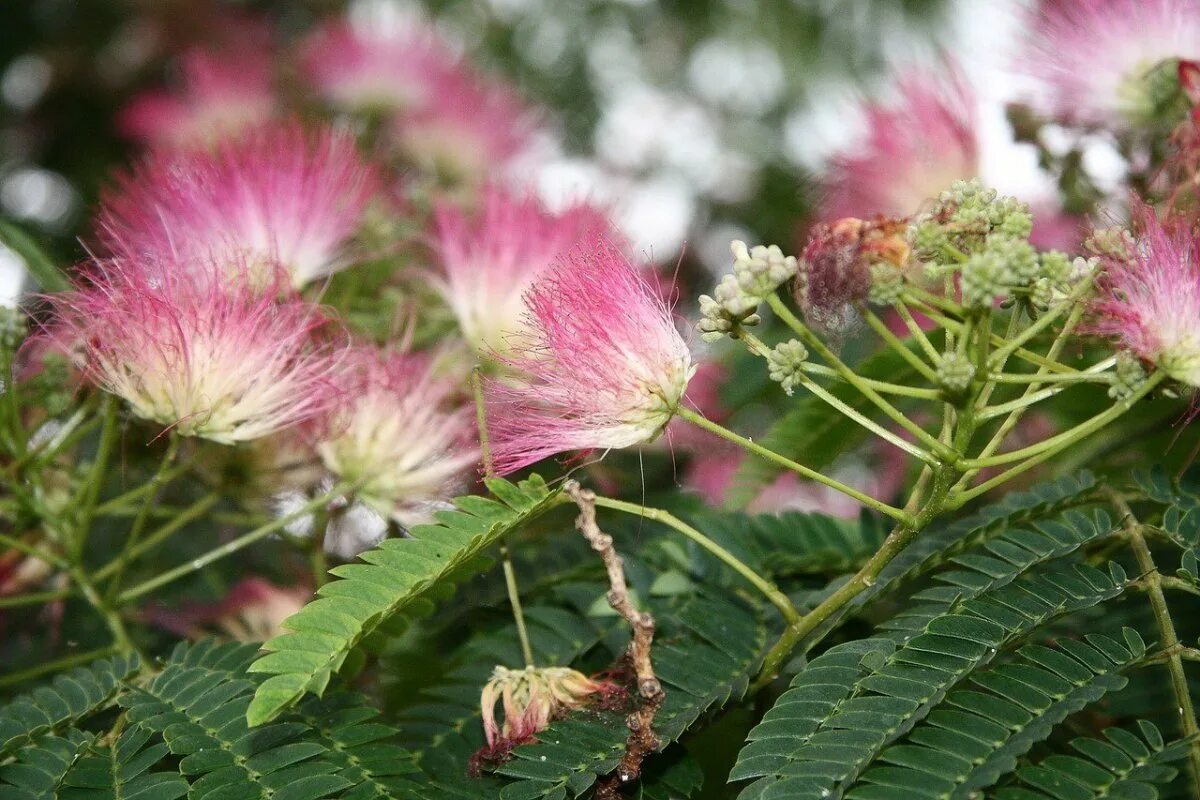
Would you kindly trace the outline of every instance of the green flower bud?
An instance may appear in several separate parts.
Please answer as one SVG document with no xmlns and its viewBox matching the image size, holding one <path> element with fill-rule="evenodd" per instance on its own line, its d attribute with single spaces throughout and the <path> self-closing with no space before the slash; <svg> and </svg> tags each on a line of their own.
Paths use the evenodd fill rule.
<svg viewBox="0 0 1200 800">
<path fill-rule="evenodd" d="M 808 357 L 808 351 L 800 341 L 794 339 L 781 343 L 771 350 L 767 357 L 769 376 L 771 380 L 779 382 L 787 395 L 792 395 L 802 373 L 802 366 Z"/>
</svg>

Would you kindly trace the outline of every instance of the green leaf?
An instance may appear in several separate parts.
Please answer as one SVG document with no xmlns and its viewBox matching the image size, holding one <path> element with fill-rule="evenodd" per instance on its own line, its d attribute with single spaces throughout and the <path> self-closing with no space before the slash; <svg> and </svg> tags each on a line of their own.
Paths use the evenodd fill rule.
<svg viewBox="0 0 1200 800">
<path fill-rule="evenodd" d="M 71 288 L 71 284 L 64 274 L 27 233 L 15 224 L 7 220 L 0 219 L 0 243 L 14 252 L 22 258 L 29 273 L 43 290 L 49 292 L 61 292 Z"/>
<path fill-rule="evenodd" d="M 0 759 L 46 734 L 57 733 L 84 718 L 111 705 L 124 680 L 137 673 L 141 665 L 135 654 L 100 660 L 56 677 L 51 683 L 19 696 L 0 710 Z"/>
<path fill-rule="evenodd" d="M 1092 738 L 1077 738 L 1070 745 L 1079 755 L 1051 755 L 1035 765 L 1026 765 L 1017 770 L 1016 775 L 1026 787 L 1001 789 L 996 795 L 997 800 L 1067 800 L 1099 798 L 1121 798 L 1125 800 L 1153 800 L 1159 796 L 1159 789 L 1172 781 L 1179 772 L 1171 764 L 1186 755 L 1189 743 L 1181 741 L 1165 745 L 1158 729 L 1149 722 L 1139 721 L 1139 735 L 1120 728 L 1110 728 L 1104 731 L 1104 740 Z"/>
<path fill-rule="evenodd" d="M 962 680 L 971 676 L 1010 701 L 1017 696 L 1030 703 L 1031 691 L 1000 673 L 986 679 L 974 675 L 1008 647 L 1057 618 L 1094 606 L 1123 592 L 1128 578 L 1114 563 L 1106 573 L 1083 564 L 1065 565 L 1053 570 L 1041 567 L 1050 536 L 1040 532 L 1029 535 L 1024 556 L 1014 552 L 1009 561 L 966 559 L 950 582 L 968 587 L 965 600 L 952 585 L 931 590 L 938 612 L 912 614 L 896 632 L 899 646 L 883 660 L 869 659 L 861 665 L 869 669 L 848 692 L 838 684 L 839 698 L 832 708 L 822 708 L 815 729 L 805 717 L 790 725 L 775 724 L 770 772 L 750 771 L 740 759 L 734 778 L 766 775 L 741 796 L 765 800 L 841 797 L 885 749 L 935 710 L 945 708 L 946 695 Z M 890 766 L 887 773 L 874 772 L 874 780 L 898 778 Z M 904 772 L 901 788 L 911 790 L 911 776 Z M 750 737 L 753 742 L 765 737 L 757 727 Z M 929 784 L 950 791 L 953 783 Z M 795 680 L 803 686 L 806 669 Z M 1044 677 L 1062 684 L 1061 678 Z M 760 727 L 773 718 L 769 713 Z M 952 719 L 963 712 L 949 712 Z"/>
<path fill-rule="evenodd" d="M 508 483 L 500 492 L 507 498 L 504 503 L 477 497 L 463 497 L 454 501 L 459 510 L 438 512 L 438 524 L 417 526 L 410 531 L 411 538 L 388 540 L 360 556 L 361 562 L 335 568 L 331 573 L 340 578 L 321 587 L 317 598 L 283 623 L 286 632 L 263 644 L 268 653 L 254 663 L 250 671 L 272 675 L 257 688 L 247 716 L 251 726 L 268 722 L 308 693 L 321 695 L 354 648 L 385 621 L 408 608 L 430 592 L 442 590 L 479 564 L 477 556 L 501 537 L 553 506 L 557 498 L 536 475 L 517 486 Z M 503 485 L 496 479 L 492 487 Z"/>
<path fill-rule="evenodd" d="M 48 735 L 41 737 L 37 743 L 21 749 L 12 762 L 0 766 L 0 796 L 8 800 L 57 800 L 61 788 L 69 770 L 92 743 L 94 735 L 71 729 L 61 736 Z"/>
<path fill-rule="evenodd" d="M 763 446 L 816 470 L 823 469 L 866 438 L 867 431 L 856 422 L 833 408 L 816 396 L 809 395 L 799 399 L 763 436 L 755 438 Z M 725 504 L 730 508 L 742 508 L 751 501 L 781 472 L 781 468 L 762 459 L 750 457 L 742 463 L 735 474 Z M 861 362 L 854 369 L 861 377 L 903 383 L 915 374 L 914 368 L 890 347 Z M 839 382 L 827 387 L 831 394 L 861 413 L 869 416 L 876 410 L 871 401 L 847 384 Z"/>
<path fill-rule="evenodd" d="M 112 747 L 93 744 L 88 753 L 76 762 L 65 777 L 59 797 L 63 800 L 88 800 L 99 797 L 125 798 L 131 800 L 176 800 L 189 792 L 189 784 L 176 770 L 150 771 L 169 751 L 159 736 L 148 730 L 134 727 L 124 732 Z"/>
</svg>

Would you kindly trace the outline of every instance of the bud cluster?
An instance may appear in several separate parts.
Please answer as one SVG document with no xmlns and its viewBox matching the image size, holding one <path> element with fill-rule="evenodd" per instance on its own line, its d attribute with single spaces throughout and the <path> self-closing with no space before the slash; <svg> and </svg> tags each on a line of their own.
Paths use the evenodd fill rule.
<svg viewBox="0 0 1200 800">
<path fill-rule="evenodd" d="M 1117 354 L 1117 359 L 1114 372 L 1114 383 L 1109 389 L 1108 394 L 1113 400 L 1122 401 L 1128 399 L 1140 388 L 1147 378 L 1147 373 L 1140 359 L 1134 354 L 1128 351 L 1122 351 Z"/>
<path fill-rule="evenodd" d="M 913 221 L 908 233 L 916 257 L 924 262 L 926 274 L 933 278 L 943 278 L 956 272 L 960 275 L 963 303 L 981 309 L 1018 294 L 1041 306 L 1049 304 L 1071 283 L 1079 271 L 1064 253 L 1053 251 L 1039 254 L 1028 240 L 1032 227 L 1032 217 L 1026 204 L 986 188 L 977 180 L 957 182 L 941 195 L 933 209 Z"/>
<path fill-rule="evenodd" d="M 781 343 L 773 348 L 767 356 L 767 360 L 770 379 L 781 384 L 784 391 L 788 396 L 792 395 L 795 387 L 799 384 L 803 366 L 808 357 L 808 351 L 802 343 L 794 339 Z"/>
<path fill-rule="evenodd" d="M 777 245 L 749 247 L 739 239 L 730 243 L 734 261 L 732 273 L 724 275 L 711 296 L 703 294 L 699 299 L 702 318 L 697 327 L 705 341 L 713 341 L 735 332 L 739 327 L 755 325 L 762 320 L 756 312 L 762 301 L 787 281 L 797 275 L 798 267 L 794 256 L 785 256 Z"/>
</svg>

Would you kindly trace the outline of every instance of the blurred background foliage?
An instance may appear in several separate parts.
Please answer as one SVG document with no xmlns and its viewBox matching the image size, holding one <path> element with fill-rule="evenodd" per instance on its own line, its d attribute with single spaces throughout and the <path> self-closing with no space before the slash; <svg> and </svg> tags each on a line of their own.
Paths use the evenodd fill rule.
<svg viewBox="0 0 1200 800">
<path fill-rule="evenodd" d="M 530 171 L 530 181 L 614 197 L 625 208 L 634 240 L 661 259 L 671 260 L 686 241 L 688 255 L 719 268 L 733 234 L 761 241 L 792 242 L 815 200 L 810 170 L 822 149 L 843 145 L 853 137 L 853 115 L 829 118 L 885 75 L 890 57 L 933 46 L 945 29 L 947 6 L 940 0 L 674 0 L 429 0 L 422 5 L 446 35 L 485 70 L 508 76 L 549 121 L 549 136 Z M 11 0 L 0 15 L 0 213 L 22 223 L 64 261 L 85 255 L 77 240 L 99 189 L 114 165 L 126 162 L 133 151 L 114 126 L 115 113 L 139 90 L 160 85 L 177 69 L 170 55 L 213 38 L 217 25 L 260 17 L 271 21 L 283 56 L 315 19 L 338 11 L 346 4 L 329 2 L 191 2 L 187 0 Z M 417 10 L 417 3 L 370 1 L 349 3 L 351 14 L 406 14 Z M 17 267 L 11 254 L 0 260 L 9 282 Z"/>
</svg>

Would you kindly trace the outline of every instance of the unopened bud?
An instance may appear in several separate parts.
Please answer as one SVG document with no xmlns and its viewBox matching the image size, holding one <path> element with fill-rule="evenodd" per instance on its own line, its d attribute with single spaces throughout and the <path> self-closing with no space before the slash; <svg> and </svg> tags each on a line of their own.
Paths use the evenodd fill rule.
<svg viewBox="0 0 1200 800">
<path fill-rule="evenodd" d="M 802 343 L 793 339 L 778 345 L 768 354 L 767 359 L 770 379 L 779 383 L 787 395 L 791 396 L 802 372 L 802 366 L 808 357 L 808 351 Z"/>
</svg>

